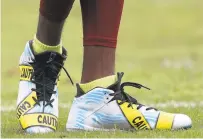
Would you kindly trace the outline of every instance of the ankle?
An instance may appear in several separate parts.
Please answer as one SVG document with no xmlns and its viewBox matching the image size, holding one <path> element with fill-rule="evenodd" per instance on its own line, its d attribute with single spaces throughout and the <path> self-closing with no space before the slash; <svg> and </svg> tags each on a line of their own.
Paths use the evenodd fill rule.
<svg viewBox="0 0 203 139">
<path fill-rule="evenodd" d="M 33 46 L 34 53 L 37 54 L 42 53 L 46 51 L 51 51 L 56 52 L 60 54 L 62 53 L 62 43 L 59 44 L 55 46 L 51 46 L 43 43 L 39 40 L 38 39 L 35 35 L 33 41 L 32 47 Z"/>
<path fill-rule="evenodd" d="M 115 53 L 116 49 L 114 48 L 98 46 L 85 46 L 84 48 L 83 65 L 83 69 L 82 74 L 81 83 L 85 83 L 90 82 L 94 80 L 108 76 L 114 75 L 115 73 Z"/>
</svg>

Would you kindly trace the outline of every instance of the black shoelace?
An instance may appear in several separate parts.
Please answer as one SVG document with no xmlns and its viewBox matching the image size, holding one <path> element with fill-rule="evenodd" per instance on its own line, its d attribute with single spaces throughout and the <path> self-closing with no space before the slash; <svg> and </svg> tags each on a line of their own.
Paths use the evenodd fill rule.
<svg viewBox="0 0 203 139">
<path fill-rule="evenodd" d="M 128 102 L 129 103 L 127 107 L 129 107 L 133 108 L 133 104 L 136 104 L 137 106 L 138 111 L 141 107 L 146 106 L 142 104 L 141 104 L 134 98 L 128 94 L 124 91 L 124 87 L 128 86 L 137 88 L 139 89 L 144 88 L 149 90 L 151 89 L 138 83 L 130 82 L 125 82 L 121 84 L 119 90 L 112 94 L 110 94 L 114 96 L 113 100 L 121 100 L 121 102 L 117 103 L 120 105 L 126 102 Z M 155 108 L 151 107 L 147 107 L 146 110 L 153 110 L 151 109 L 158 110 Z M 123 75 L 125 73 L 122 73 L 122 77 Z"/>
<path fill-rule="evenodd" d="M 36 91 L 37 95 L 37 99 L 33 97 L 33 99 L 36 103 L 36 104 L 40 105 L 39 101 L 43 101 L 43 110 L 44 112 L 44 108 L 49 105 L 52 107 L 53 107 L 52 103 L 54 100 L 55 99 L 51 99 L 52 94 L 56 94 L 56 90 L 55 92 L 54 89 L 55 85 L 57 85 L 56 80 L 60 81 L 59 80 L 59 75 L 60 77 L 59 71 L 60 73 L 61 67 L 63 69 L 70 80 L 73 86 L 73 84 L 74 84 L 69 74 L 62 64 L 59 63 L 55 61 L 52 60 L 54 59 L 50 59 L 50 60 L 45 63 L 47 64 L 34 65 L 36 66 L 35 70 L 36 69 L 33 73 L 31 77 L 31 82 L 36 84 L 36 88 L 38 89 L 32 88 L 32 91 Z M 49 76 L 48 73 L 51 73 Z M 46 104 L 44 103 L 47 102 Z"/>
</svg>

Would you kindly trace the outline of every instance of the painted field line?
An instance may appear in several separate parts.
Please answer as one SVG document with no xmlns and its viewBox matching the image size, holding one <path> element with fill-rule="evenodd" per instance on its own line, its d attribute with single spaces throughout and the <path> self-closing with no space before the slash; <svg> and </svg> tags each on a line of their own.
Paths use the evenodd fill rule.
<svg viewBox="0 0 203 139">
<path fill-rule="evenodd" d="M 173 100 L 163 103 L 149 104 L 149 106 L 160 108 L 188 108 L 203 107 L 203 101 L 198 102 L 194 101 L 186 102 L 188 101 L 176 101 Z M 15 105 L 12 105 L 8 106 L 1 106 L 1 112 L 7 112 L 14 111 L 16 110 L 16 106 Z M 69 109 L 71 107 L 71 103 L 59 103 L 59 107 L 61 108 L 65 108 Z"/>
</svg>

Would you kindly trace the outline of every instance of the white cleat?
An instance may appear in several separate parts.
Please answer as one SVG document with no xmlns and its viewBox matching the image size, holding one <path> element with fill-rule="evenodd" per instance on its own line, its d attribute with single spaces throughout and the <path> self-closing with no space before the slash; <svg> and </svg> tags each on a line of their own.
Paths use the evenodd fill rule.
<svg viewBox="0 0 203 139">
<path fill-rule="evenodd" d="M 186 115 L 182 114 L 176 114 L 174 118 L 174 120 L 172 129 L 182 129 L 180 128 L 185 129 L 186 129 L 190 128 L 192 124 L 192 120 L 190 119 L 191 118 Z"/>
<path fill-rule="evenodd" d="M 182 114 L 176 114 L 168 113 L 160 111 L 155 108 L 142 105 L 134 98 L 124 92 L 124 86 L 130 86 L 138 88 L 145 88 L 150 89 L 139 84 L 130 82 L 125 82 L 121 84 L 121 79 L 124 73 L 118 73 L 117 79 L 116 83 L 105 88 L 99 84 L 97 85 L 101 87 L 93 87 L 93 89 L 85 93 L 81 88 L 79 84 L 77 84 L 77 95 L 74 99 L 72 106 L 70 110 L 69 115 L 66 126 L 67 131 L 82 130 L 102 130 L 106 131 L 115 129 L 128 130 L 157 129 L 186 129 L 191 127 L 192 125 L 191 119 L 187 116 Z"/>
<path fill-rule="evenodd" d="M 63 49 L 63 54 L 61 55 L 57 53 L 53 52 L 46 52 L 36 55 L 34 55 L 31 44 L 33 43 L 31 41 L 26 44 L 25 49 L 21 56 L 19 65 L 20 69 L 20 79 L 18 95 L 17 104 L 17 117 L 19 120 L 22 127 L 26 132 L 31 133 L 43 133 L 52 132 L 57 129 L 58 117 L 58 94 L 57 83 L 60 71 L 62 67 L 67 55 L 65 49 Z"/>
</svg>

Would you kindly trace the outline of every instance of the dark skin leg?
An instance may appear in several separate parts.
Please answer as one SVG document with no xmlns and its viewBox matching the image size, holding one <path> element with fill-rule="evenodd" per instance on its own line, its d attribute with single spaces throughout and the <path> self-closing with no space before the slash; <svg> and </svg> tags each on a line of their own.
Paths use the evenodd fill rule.
<svg viewBox="0 0 203 139">
<path fill-rule="evenodd" d="M 82 74 L 81 83 L 86 83 L 106 76 L 114 75 L 115 69 L 115 48 L 106 47 L 98 46 L 87 46 L 85 47 L 84 48 L 83 65 L 83 69 Z"/>
<path fill-rule="evenodd" d="M 47 19 L 44 16 L 40 15 L 39 14 L 39 19 L 37 31 L 36 36 L 40 42 L 44 42 L 43 43 L 48 45 L 51 46 L 55 46 L 59 44 L 61 39 L 62 30 L 64 25 L 65 20 L 64 20 L 60 22 L 54 22 Z"/>
<path fill-rule="evenodd" d="M 40 0 L 40 12 L 37 30 L 36 36 L 39 41 L 47 45 L 51 46 L 55 46 L 59 44 L 61 39 L 61 36 L 65 20 L 68 16 L 72 7 L 74 0 Z"/>
<path fill-rule="evenodd" d="M 117 43 L 117 38 L 120 24 L 121 16 L 123 8 L 124 0 L 80 0 L 82 12 L 83 22 L 83 37 L 84 35 L 83 42 L 84 47 L 83 68 L 81 82 L 82 83 L 87 83 L 97 79 L 116 74 L 115 73 L 115 55 Z"/>
</svg>

